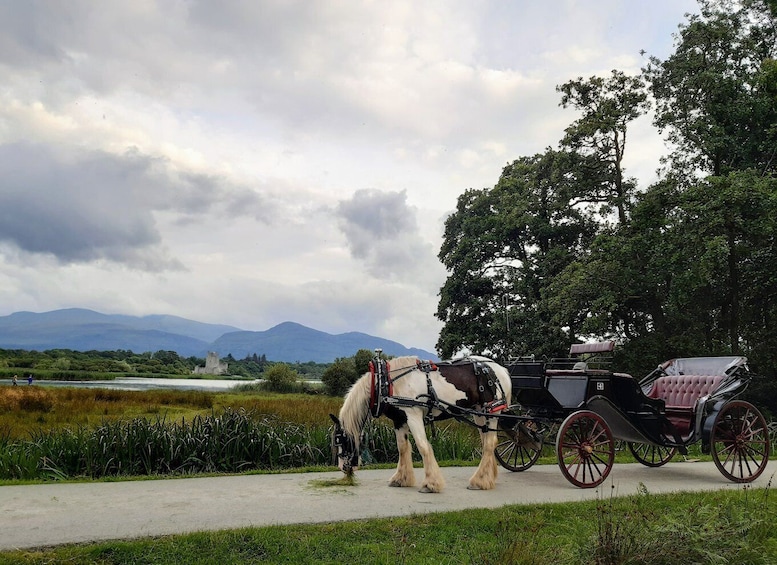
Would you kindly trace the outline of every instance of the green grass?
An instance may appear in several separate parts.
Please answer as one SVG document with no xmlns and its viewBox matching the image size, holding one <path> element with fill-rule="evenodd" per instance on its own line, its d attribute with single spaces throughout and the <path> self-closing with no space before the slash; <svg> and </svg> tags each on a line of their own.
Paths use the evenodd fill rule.
<svg viewBox="0 0 777 565">
<path fill-rule="evenodd" d="M 744 489 L 714 493 L 652 496 L 646 492 L 634 497 L 573 504 L 519 506 L 368 521 L 245 529 L 0 553 L 0 564 L 96 564 L 365 563 L 594 564 L 777 563 L 777 534 L 774 529 L 776 507 L 767 490 Z M 85 477 L 122 478 L 207 475 L 238 472 L 269 472 L 328 468 L 329 414 L 338 412 L 342 399 L 318 395 L 269 393 L 265 391 L 210 393 L 190 391 L 157 391 L 141 392 L 86 389 L 47 389 L 43 387 L 0 388 L 0 465 L 11 476 L 85 481 Z M 479 459 L 477 431 L 460 423 L 439 425 L 430 438 L 441 465 L 473 465 Z M 396 465 L 396 445 L 390 424 L 384 418 L 368 427 L 365 454 L 376 468 Z M 552 445 L 547 445 L 539 463 L 557 464 Z M 256 452 L 247 452 L 244 438 L 252 438 L 264 447 Z M 616 463 L 634 461 L 626 449 L 616 455 Z M 195 445 L 195 451 L 183 453 L 181 445 Z M 49 448 L 44 460 L 35 446 Z M 317 486 L 340 486 L 337 481 Z"/>
<path fill-rule="evenodd" d="M 131 564 L 188 565 L 215 565 L 261 563 L 352 564 L 521 564 L 596 565 L 625 564 L 683 565 L 694 563 L 768 564 L 777 562 L 777 532 L 774 528 L 777 504 L 767 489 L 746 489 L 694 494 L 652 495 L 645 491 L 630 497 L 575 503 L 520 506 L 418 515 L 408 517 L 310 525 L 277 526 L 78 545 L 0 553 L 0 564 L 36 565 L 51 564 L 127 565 Z"/>
</svg>

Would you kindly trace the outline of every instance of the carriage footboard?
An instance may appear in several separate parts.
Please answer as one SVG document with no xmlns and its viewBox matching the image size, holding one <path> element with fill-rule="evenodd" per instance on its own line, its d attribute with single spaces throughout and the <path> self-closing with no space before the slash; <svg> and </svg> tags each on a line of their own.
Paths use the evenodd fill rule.
<svg viewBox="0 0 777 565">
<path fill-rule="evenodd" d="M 609 399 L 603 396 L 594 396 L 587 401 L 586 409 L 596 413 L 603 418 L 609 427 L 614 438 L 620 440 L 637 443 L 652 444 L 657 443 L 651 439 L 632 423 L 621 410 L 614 405 Z M 658 417 L 655 413 L 646 413 L 640 415 L 639 421 L 643 424 L 645 419 L 652 419 Z"/>
</svg>

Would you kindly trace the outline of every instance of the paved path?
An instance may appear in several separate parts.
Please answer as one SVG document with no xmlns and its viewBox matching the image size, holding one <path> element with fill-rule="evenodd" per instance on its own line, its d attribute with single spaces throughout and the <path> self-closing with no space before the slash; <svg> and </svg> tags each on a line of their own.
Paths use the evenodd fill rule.
<svg viewBox="0 0 777 565">
<path fill-rule="evenodd" d="M 468 491 L 466 486 L 473 467 L 442 468 L 448 486 L 441 494 L 421 494 L 414 488 L 390 488 L 386 484 L 393 470 L 357 471 L 357 486 L 321 486 L 319 482 L 342 478 L 339 472 L 298 474 L 258 475 L 102 483 L 56 484 L 0 487 L 0 550 L 46 546 L 68 543 L 130 538 L 264 525 L 326 522 L 509 505 L 586 500 L 604 496 L 635 494 L 642 483 L 650 493 L 728 489 L 741 489 L 742 485 L 727 482 L 711 462 L 678 462 L 659 468 L 648 468 L 638 464 L 616 464 L 607 481 L 597 489 L 579 489 L 567 482 L 556 465 L 538 465 L 522 473 L 511 473 L 501 468 L 496 489 L 489 491 Z M 753 486 L 765 487 L 772 476 L 768 468 Z M 419 482 L 423 472 L 416 468 L 416 476 Z"/>
</svg>

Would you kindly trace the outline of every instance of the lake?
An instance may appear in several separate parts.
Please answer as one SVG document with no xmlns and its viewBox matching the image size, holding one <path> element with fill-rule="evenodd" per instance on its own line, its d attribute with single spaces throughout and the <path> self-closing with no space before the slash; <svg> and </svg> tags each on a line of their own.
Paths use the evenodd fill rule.
<svg viewBox="0 0 777 565">
<path fill-rule="evenodd" d="M 143 377 L 119 377 L 113 380 L 77 381 L 62 381 L 44 380 L 34 381 L 32 386 L 55 387 L 100 388 L 140 391 L 159 389 L 188 390 L 195 390 L 215 392 L 225 391 L 242 384 L 251 384 L 260 382 L 260 380 L 193 379 L 182 379 Z M 23 387 L 29 386 L 25 378 L 20 377 L 18 386 Z M 3 384 L 11 385 L 12 379 L 0 379 Z"/>
</svg>

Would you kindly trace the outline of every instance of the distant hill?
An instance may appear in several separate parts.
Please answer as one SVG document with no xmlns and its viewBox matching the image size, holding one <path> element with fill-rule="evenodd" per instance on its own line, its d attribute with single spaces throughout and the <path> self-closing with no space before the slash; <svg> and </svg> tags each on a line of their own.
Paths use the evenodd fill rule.
<svg viewBox="0 0 777 565">
<path fill-rule="evenodd" d="M 414 355 L 424 359 L 439 360 L 435 354 L 419 349 L 406 347 L 396 342 L 362 333 L 354 332 L 334 335 L 323 332 L 292 322 L 284 322 L 266 331 L 255 332 L 249 331 L 238 331 L 224 334 L 212 344 L 212 350 L 219 352 L 231 352 L 234 358 L 240 359 L 248 355 L 265 353 L 270 360 L 293 362 L 302 362 L 311 361 L 325 363 L 332 362 L 335 358 L 352 356 L 360 349 L 372 350 L 379 348 L 390 356 Z"/>
<path fill-rule="evenodd" d="M 69 349 L 79 351 L 98 351 L 129 350 L 137 352 L 175 351 L 183 357 L 195 356 L 204 358 L 208 351 L 216 351 L 222 358 L 229 354 L 238 359 L 254 354 L 261 355 L 272 361 L 329 363 L 340 357 L 350 357 L 360 349 L 379 349 L 392 356 L 415 355 L 423 359 L 438 360 L 435 354 L 419 349 L 406 347 L 396 342 L 356 332 L 333 335 L 291 322 L 285 322 L 263 332 L 245 331 L 230 325 L 209 324 L 168 315 L 153 315 L 141 317 L 103 314 L 91 310 L 74 308 L 41 313 L 17 312 L 7 316 L 0 316 L 0 348 L 44 351 L 52 349 Z"/>
</svg>

